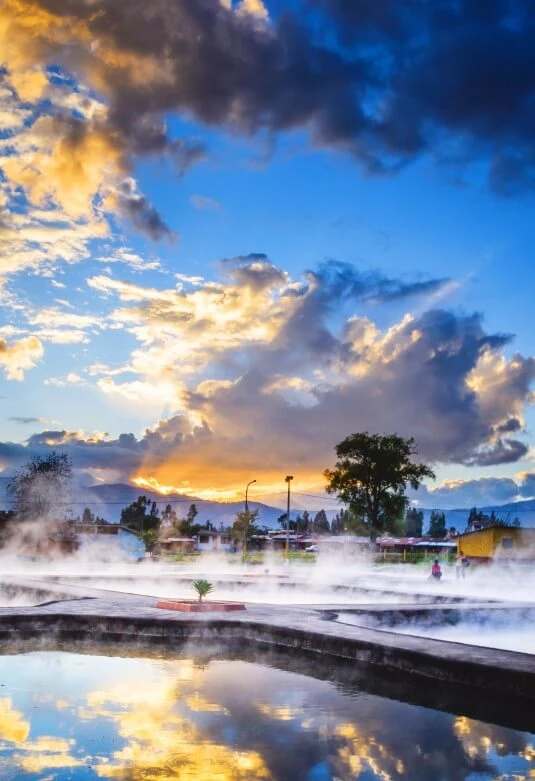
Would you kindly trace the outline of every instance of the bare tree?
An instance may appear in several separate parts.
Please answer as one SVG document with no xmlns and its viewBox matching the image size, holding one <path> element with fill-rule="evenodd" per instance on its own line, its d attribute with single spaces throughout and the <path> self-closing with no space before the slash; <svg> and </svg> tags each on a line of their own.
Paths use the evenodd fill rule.
<svg viewBox="0 0 535 781">
<path fill-rule="evenodd" d="M 70 499 L 70 486 L 72 475 L 72 468 L 70 458 L 67 454 L 53 451 L 48 455 L 44 457 L 36 457 L 21 468 L 9 482 L 7 486 L 7 492 L 11 499 L 13 509 L 17 520 L 23 521 L 32 520 L 57 520 L 65 515 Z"/>
</svg>

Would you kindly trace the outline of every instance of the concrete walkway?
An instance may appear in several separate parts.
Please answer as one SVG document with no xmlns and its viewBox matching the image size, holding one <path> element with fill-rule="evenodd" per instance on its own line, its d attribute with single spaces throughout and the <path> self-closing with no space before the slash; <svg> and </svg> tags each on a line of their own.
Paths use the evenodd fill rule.
<svg viewBox="0 0 535 781">
<path fill-rule="evenodd" d="M 157 598 L 38 579 L 5 577 L 0 579 L 2 587 L 18 588 L 40 597 L 41 604 L 30 607 L 6 607 L 0 609 L 0 650 L 6 654 L 13 646 L 29 651 L 42 646 L 44 640 L 53 645 L 86 639 L 91 643 L 114 644 L 128 652 L 129 646 L 143 644 L 178 653 L 182 647 L 216 648 L 235 653 L 237 649 L 269 649 L 330 666 L 331 670 L 348 663 L 374 675 L 394 675 L 422 696 L 430 684 L 442 701 L 453 693 L 464 702 L 475 702 L 502 714 L 494 717 L 505 724 L 519 717 L 533 719 L 535 700 L 535 656 L 436 640 L 336 622 L 337 615 L 344 611 L 379 616 L 387 611 L 407 614 L 454 610 L 486 611 L 500 609 L 505 606 L 487 602 L 449 603 L 445 600 L 439 604 L 384 604 L 359 606 L 342 602 L 325 605 L 278 605 L 246 603 L 246 610 L 238 613 L 181 613 L 156 607 Z M 508 604 L 506 609 L 523 611 L 535 609 L 525 603 Z"/>
</svg>

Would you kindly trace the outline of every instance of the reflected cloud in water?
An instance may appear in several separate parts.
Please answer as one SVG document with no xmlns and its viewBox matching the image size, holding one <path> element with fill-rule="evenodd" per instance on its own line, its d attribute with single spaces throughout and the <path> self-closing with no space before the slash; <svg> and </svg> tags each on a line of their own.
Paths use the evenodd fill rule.
<svg viewBox="0 0 535 781">
<path fill-rule="evenodd" d="M 122 658 L 55 652 L 3 655 L 0 676 L 4 697 L 0 699 L 0 771 L 6 767 L 16 779 L 48 778 L 54 781 L 94 778 L 136 781 L 243 781 L 258 780 L 326 781 L 330 779 L 392 780 L 402 778 L 423 781 L 483 779 L 508 778 L 527 779 L 535 776 L 535 746 L 533 735 L 360 692 L 349 695 L 328 682 L 245 661 L 212 661 L 198 665 L 194 659 Z"/>
</svg>

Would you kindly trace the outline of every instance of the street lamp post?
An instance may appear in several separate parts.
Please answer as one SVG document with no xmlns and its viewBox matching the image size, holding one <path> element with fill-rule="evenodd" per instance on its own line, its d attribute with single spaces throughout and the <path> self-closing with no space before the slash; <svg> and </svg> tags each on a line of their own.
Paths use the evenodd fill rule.
<svg viewBox="0 0 535 781">
<path fill-rule="evenodd" d="M 287 561 L 289 558 L 289 542 L 290 520 L 290 484 L 293 479 L 293 475 L 288 475 L 285 477 L 285 481 L 287 484 L 287 505 L 286 534 L 286 545 L 285 554 Z"/>
<path fill-rule="evenodd" d="M 247 535 L 249 526 L 248 493 L 249 486 L 254 483 L 256 483 L 256 478 L 247 483 L 246 487 L 245 496 L 245 503 L 246 523 L 244 537 L 243 550 L 243 554 L 245 558 L 247 550 Z"/>
<path fill-rule="evenodd" d="M 256 483 L 256 479 L 254 479 L 247 483 L 245 494 L 245 511 L 248 512 L 248 491 L 249 487 L 251 484 Z"/>
</svg>

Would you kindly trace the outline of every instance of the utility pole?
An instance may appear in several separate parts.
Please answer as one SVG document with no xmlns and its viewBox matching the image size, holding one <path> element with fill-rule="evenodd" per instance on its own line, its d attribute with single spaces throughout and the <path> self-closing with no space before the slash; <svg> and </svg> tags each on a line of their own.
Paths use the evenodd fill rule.
<svg viewBox="0 0 535 781">
<path fill-rule="evenodd" d="M 256 478 L 247 483 L 246 487 L 245 496 L 245 506 L 246 522 L 244 534 L 243 551 L 243 555 L 245 558 L 247 551 L 247 537 L 249 526 L 249 520 L 248 497 L 248 489 L 251 484 L 256 483 Z"/>
<path fill-rule="evenodd" d="M 289 559 L 289 544 L 290 522 L 290 484 L 293 479 L 293 475 L 288 475 L 285 477 L 285 481 L 287 484 L 287 506 L 286 535 L 286 542 L 285 555 L 287 562 Z"/>
</svg>

